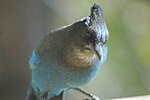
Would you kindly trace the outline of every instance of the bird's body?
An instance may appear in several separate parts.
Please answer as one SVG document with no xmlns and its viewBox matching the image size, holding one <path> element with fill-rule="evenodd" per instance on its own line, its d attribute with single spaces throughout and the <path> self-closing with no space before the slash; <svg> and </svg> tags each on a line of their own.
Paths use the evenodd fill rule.
<svg viewBox="0 0 150 100">
<path fill-rule="evenodd" d="M 48 33 L 33 50 L 30 61 L 30 66 L 32 70 L 32 87 L 34 91 L 37 98 L 39 99 L 41 98 L 41 94 L 45 92 L 48 92 L 48 99 L 49 99 L 54 96 L 58 95 L 64 90 L 68 88 L 73 88 L 86 84 L 93 79 L 98 71 L 105 60 L 107 55 L 107 48 L 103 43 L 108 39 L 104 37 L 102 37 L 102 34 L 106 35 L 108 35 L 108 31 L 103 18 L 97 20 L 104 22 L 102 23 L 105 29 L 106 30 L 103 31 L 107 33 L 97 33 L 101 27 L 97 26 L 94 26 L 97 24 L 94 18 L 88 19 L 91 17 L 87 17 L 83 19 L 76 22 L 71 25 L 57 29 Z M 96 41 L 96 38 L 98 38 L 98 34 L 101 34 L 101 35 L 102 39 Z M 95 52 L 91 49 L 91 45 L 90 44 L 94 45 L 95 51 Z M 86 34 L 87 30 L 93 35 L 88 36 L 88 34 Z M 94 53 L 98 53 L 99 57 Z M 101 8 L 95 8 L 99 10 Z M 93 30 L 95 31 L 90 31 Z"/>
</svg>

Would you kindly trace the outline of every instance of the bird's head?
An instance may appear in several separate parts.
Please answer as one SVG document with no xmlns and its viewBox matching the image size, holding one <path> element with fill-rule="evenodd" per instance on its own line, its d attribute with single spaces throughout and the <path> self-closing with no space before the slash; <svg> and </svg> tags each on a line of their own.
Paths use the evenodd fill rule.
<svg viewBox="0 0 150 100">
<path fill-rule="evenodd" d="M 99 59 L 100 60 L 101 60 L 101 56 L 103 55 L 101 55 L 99 50 L 100 50 L 99 48 L 103 47 L 106 43 L 108 39 L 109 35 L 109 34 L 106 24 L 103 14 L 101 7 L 98 5 L 94 4 L 93 8 L 92 6 L 91 9 L 91 14 L 90 16 L 85 18 L 85 23 L 87 27 L 86 26 L 86 30 L 84 34 L 85 34 L 85 38 L 88 42 L 89 45 L 91 49 Z"/>
<path fill-rule="evenodd" d="M 105 60 L 106 57 L 103 57 L 107 55 L 107 50 L 106 43 L 108 39 L 109 35 L 109 34 L 104 18 L 102 10 L 99 5 L 94 4 L 93 8 L 92 6 L 91 8 L 91 12 L 90 16 L 84 18 L 73 24 L 74 28 L 70 31 L 73 31 L 73 38 L 71 38 L 72 40 L 72 44 L 70 43 L 72 47 L 72 50 L 70 50 L 70 56 L 68 56 L 68 59 L 70 59 L 69 63 L 70 62 L 72 61 L 72 63 L 77 64 L 78 62 L 79 66 L 83 66 L 82 67 L 87 65 L 87 64 L 83 62 L 86 62 L 91 63 L 92 60 L 96 58 L 97 60 L 101 61 Z M 76 44 L 75 46 L 73 45 Z M 71 59 L 72 58 L 74 59 Z"/>
</svg>

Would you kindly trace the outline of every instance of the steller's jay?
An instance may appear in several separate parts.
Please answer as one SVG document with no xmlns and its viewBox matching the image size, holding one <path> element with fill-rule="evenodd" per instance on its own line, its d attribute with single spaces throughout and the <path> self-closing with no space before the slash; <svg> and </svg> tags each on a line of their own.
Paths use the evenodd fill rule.
<svg viewBox="0 0 150 100">
<path fill-rule="evenodd" d="M 49 100 L 51 97 L 59 95 L 60 93 L 66 89 L 71 88 L 76 88 L 85 84 L 86 84 L 92 80 L 95 76 L 106 59 L 107 55 L 107 50 L 106 41 L 107 43 L 109 33 L 105 22 L 102 10 L 99 5 L 95 4 L 91 8 L 91 12 L 90 16 L 84 18 L 70 25 L 66 26 L 53 30 L 46 35 L 33 50 L 29 63 L 32 70 L 32 77 L 31 88 L 33 89 L 33 93 L 38 100 L 43 100 L 47 99 Z"/>
</svg>

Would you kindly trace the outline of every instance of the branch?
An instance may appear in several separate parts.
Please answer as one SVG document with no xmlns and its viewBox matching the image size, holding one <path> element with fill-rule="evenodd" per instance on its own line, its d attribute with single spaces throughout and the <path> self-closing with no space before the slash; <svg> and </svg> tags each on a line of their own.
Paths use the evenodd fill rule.
<svg viewBox="0 0 150 100">
<path fill-rule="evenodd" d="M 150 100 L 150 95 L 144 95 L 146 96 L 142 96 L 130 97 L 124 98 L 112 99 L 110 100 Z"/>
</svg>

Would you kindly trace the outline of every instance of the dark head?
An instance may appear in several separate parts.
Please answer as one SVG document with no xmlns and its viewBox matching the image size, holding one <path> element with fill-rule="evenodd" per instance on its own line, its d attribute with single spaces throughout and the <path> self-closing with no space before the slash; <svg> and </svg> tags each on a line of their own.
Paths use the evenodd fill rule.
<svg viewBox="0 0 150 100">
<path fill-rule="evenodd" d="M 109 35 L 109 34 L 106 24 L 103 14 L 101 7 L 98 5 L 94 4 L 93 8 L 92 6 L 91 9 L 91 15 L 79 21 L 80 22 L 77 22 L 82 24 L 77 26 L 79 27 L 77 28 L 84 28 L 79 30 L 82 31 L 81 33 L 79 32 L 80 34 L 84 35 L 81 37 L 85 37 L 84 38 L 87 42 L 91 49 L 93 49 L 93 53 L 94 51 L 99 58 L 100 59 L 101 59 L 101 55 L 97 52 L 100 52 L 96 50 L 97 46 L 104 46 L 106 43 L 108 39 Z M 78 30 L 80 29 L 76 29 Z"/>
<path fill-rule="evenodd" d="M 105 45 L 108 39 L 109 35 L 105 20 L 103 14 L 103 12 L 100 6 L 95 4 L 93 5 L 95 6 L 91 7 L 91 15 L 85 19 L 85 23 L 87 26 L 88 27 L 85 33 L 86 34 L 89 45 L 91 45 L 91 50 L 92 48 L 94 53 L 95 51 L 95 53 L 100 60 L 101 58 L 101 54 L 98 53 L 100 52 L 96 49 Z"/>
<path fill-rule="evenodd" d="M 108 31 L 104 18 L 102 10 L 99 5 L 94 4 L 93 8 L 92 6 L 91 8 L 91 12 L 90 16 L 87 17 L 82 19 L 77 22 L 73 24 L 73 28 L 74 27 L 72 31 L 73 33 L 72 43 L 70 43 L 72 50 L 70 50 L 71 53 L 68 52 L 70 51 L 67 51 L 68 55 L 68 59 L 70 59 L 68 62 L 72 62 L 72 63 L 81 65 L 83 68 L 83 66 L 87 66 L 87 63 L 91 63 L 93 59 L 96 59 L 100 61 L 103 61 L 104 57 L 103 58 L 104 54 L 103 53 L 105 52 L 104 49 L 106 50 L 106 49 L 105 45 L 108 39 L 108 35 L 109 35 Z M 70 46 L 67 47 L 70 48 Z M 70 58 L 74 58 L 72 59 Z"/>
</svg>

